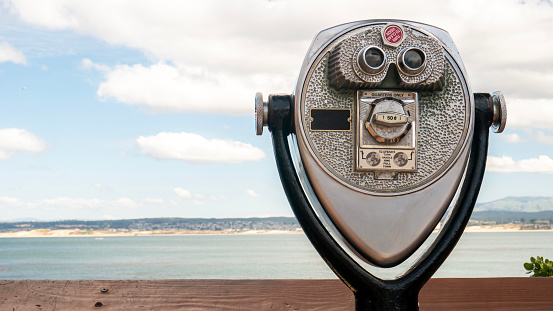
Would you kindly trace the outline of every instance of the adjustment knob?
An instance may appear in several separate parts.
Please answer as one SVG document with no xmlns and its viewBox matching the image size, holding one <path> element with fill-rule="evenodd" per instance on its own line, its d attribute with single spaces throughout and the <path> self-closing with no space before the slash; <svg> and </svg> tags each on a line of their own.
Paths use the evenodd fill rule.
<svg viewBox="0 0 553 311">
<path fill-rule="evenodd" d="M 505 129 L 507 118 L 507 108 L 505 99 L 501 91 L 497 91 L 492 93 L 493 109 L 493 116 L 491 128 L 496 133 L 501 133 Z"/>
<path fill-rule="evenodd" d="M 256 124 L 255 122 L 256 135 L 262 135 L 263 131 L 263 126 L 267 126 L 268 124 L 268 104 L 267 102 L 263 102 L 263 96 L 261 92 L 257 92 L 255 98 L 255 114 Z"/>
</svg>

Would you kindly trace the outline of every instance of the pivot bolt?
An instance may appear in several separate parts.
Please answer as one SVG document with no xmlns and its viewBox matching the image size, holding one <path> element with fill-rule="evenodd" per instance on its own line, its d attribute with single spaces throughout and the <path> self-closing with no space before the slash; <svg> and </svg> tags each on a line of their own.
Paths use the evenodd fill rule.
<svg viewBox="0 0 553 311">
<path fill-rule="evenodd" d="M 492 94 L 493 112 L 493 116 L 491 128 L 496 133 L 502 133 L 505 128 L 507 119 L 507 108 L 505 99 L 501 91 L 497 91 Z"/>
</svg>

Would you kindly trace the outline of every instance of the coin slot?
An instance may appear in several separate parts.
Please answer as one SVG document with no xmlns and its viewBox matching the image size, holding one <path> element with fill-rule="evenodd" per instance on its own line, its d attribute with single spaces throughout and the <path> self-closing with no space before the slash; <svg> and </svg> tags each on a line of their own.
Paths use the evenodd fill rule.
<svg viewBox="0 0 553 311">
<path fill-rule="evenodd" d="M 405 124 L 408 122 L 408 115 L 392 112 L 381 112 L 373 115 L 373 118 L 375 122 L 386 125 L 391 126 L 397 126 Z"/>
</svg>

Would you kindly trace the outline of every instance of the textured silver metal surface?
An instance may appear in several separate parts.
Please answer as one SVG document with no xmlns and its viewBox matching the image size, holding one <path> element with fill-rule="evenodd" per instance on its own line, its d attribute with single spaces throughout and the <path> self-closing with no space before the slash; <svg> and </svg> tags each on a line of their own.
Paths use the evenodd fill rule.
<svg viewBox="0 0 553 311">
<path fill-rule="evenodd" d="M 337 91 L 328 86 L 325 74 L 327 57 L 325 55 L 316 65 L 308 79 L 303 102 L 301 123 L 311 148 L 315 155 L 330 174 L 356 189 L 377 193 L 392 192 L 400 193 L 430 182 L 441 174 L 453 160 L 464 142 L 468 130 L 467 126 L 470 118 L 470 106 L 468 98 L 464 92 L 461 81 L 451 64 L 447 61 L 446 72 L 446 84 L 443 91 L 419 96 L 418 153 L 418 167 L 416 173 L 399 173 L 395 180 L 385 180 L 375 179 L 373 173 L 355 173 L 354 168 L 354 133 L 348 132 L 320 132 L 310 131 L 308 125 L 309 109 L 316 108 L 337 108 L 354 109 L 355 97 L 354 92 L 349 90 Z"/>
<path fill-rule="evenodd" d="M 374 26 L 360 29 L 343 40 L 332 50 L 329 56 L 329 75 L 331 78 L 330 84 L 341 86 L 358 85 L 361 87 L 376 87 L 383 81 L 392 63 L 396 63 L 400 52 L 404 49 L 410 47 L 418 47 L 425 53 L 427 64 L 420 74 L 412 76 L 399 72 L 400 79 L 405 83 L 405 87 L 409 87 L 415 84 L 418 89 L 429 88 L 433 88 L 436 84 L 440 84 L 444 74 L 445 60 L 443 50 L 437 39 L 420 32 L 410 27 L 404 27 L 405 34 L 405 38 L 397 48 L 383 45 L 382 38 L 380 33 L 384 25 L 376 25 Z M 369 45 L 379 46 L 384 52 L 386 56 L 386 62 L 384 70 L 378 74 L 367 74 L 361 70 L 356 62 L 351 63 L 363 49 Z M 335 82 L 333 76 L 337 79 Z"/>
<path fill-rule="evenodd" d="M 378 180 L 389 180 L 397 178 L 397 172 L 402 171 L 415 172 L 417 167 L 416 142 L 418 108 L 418 92 L 405 91 L 359 90 L 357 94 L 356 109 L 359 122 L 355 140 L 355 149 L 354 153 L 355 161 L 354 171 L 358 173 L 365 171 L 375 171 L 374 178 Z M 386 116 L 392 113 L 403 118 L 401 122 L 394 124 L 386 122 L 376 122 L 375 117 L 380 113 Z M 394 173 L 392 174 L 384 174 L 383 170 Z"/>
</svg>

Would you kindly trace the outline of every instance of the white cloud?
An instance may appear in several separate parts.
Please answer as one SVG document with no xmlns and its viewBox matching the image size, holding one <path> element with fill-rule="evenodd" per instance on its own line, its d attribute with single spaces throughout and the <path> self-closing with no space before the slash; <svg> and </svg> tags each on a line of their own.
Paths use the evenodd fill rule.
<svg viewBox="0 0 553 311">
<path fill-rule="evenodd" d="M 37 165 L 29 164 L 28 167 L 29 169 L 34 170 L 51 171 L 55 170 L 54 169 L 46 165 L 40 165 L 42 164 Z"/>
<path fill-rule="evenodd" d="M 110 189 L 105 186 L 99 183 L 96 183 L 94 186 L 94 188 L 99 190 L 106 191 L 110 191 L 108 190 Z"/>
<path fill-rule="evenodd" d="M 76 217 L 66 215 L 78 215 L 74 213 L 89 213 L 93 219 L 98 219 L 104 213 L 108 214 L 112 211 L 127 211 L 134 208 L 154 204 L 158 205 L 164 202 L 160 199 L 143 199 L 140 204 L 129 198 L 124 197 L 113 200 L 106 200 L 95 198 L 90 199 L 63 197 L 59 197 L 50 199 L 43 199 L 31 201 L 25 201 L 18 198 L 4 196 L 0 198 L 0 209 L 12 211 L 21 211 L 26 210 L 31 213 L 34 211 L 47 211 L 48 214 L 55 215 L 54 220 L 58 217 Z"/>
<path fill-rule="evenodd" d="M 85 58 L 81 60 L 81 64 L 80 64 L 82 69 L 88 70 L 92 69 L 100 71 L 106 72 L 110 70 L 109 66 L 99 64 L 95 63 L 89 59 L 87 58 Z"/>
<path fill-rule="evenodd" d="M 550 61 L 549 52 L 553 44 L 549 39 L 549 30 L 553 24 L 551 17 L 553 7 L 545 1 L 509 1 L 495 0 L 482 2 L 477 0 L 449 1 L 431 0 L 425 2 L 424 7 L 432 7 L 432 10 L 421 10 L 421 4 L 410 1 L 391 0 L 384 2 L 369 2 L 358 0 L 346 0 L 327 3 L 323 6 L 317 0 L 275 1 L 246 0 L 236 3 L 218 0 L 207 0 L 199 2 L 187 2 L 167 0 L 152 1 L 144 0 L 77 2 L 69 0 L 41 0 L 39 5 L 33 0 L 12 0 L 7 2 L 12 12 L 28 23 L 53 29 L 72 29 L 82 34 L 90 35 L 110 43 L 143 50 L 157 59 L 205 64 L 213 68 L 221 68 L 227 71 L 261 71 L 265 68 L 278 71 L 289 70 L 295 71 L 297 67 L 295 53 L 303 54 L 307 44 L 318 31 L 345 22 L 375 18 L 393 18 L 423 21 L 448 30 L 457 42 L 473 55 L 479 66 L 491 66 L 511 64 L 510 68 L 529 68 L 528 64 L 542 64 Z M 526 57 L 521 57 L 516 53 L 506 53 L 515 41 L 519 46 L 531 46 L 535 48 L 524 49 Z M 489 12 L 502 9 L 490 19 Z M 357 10 L 343 10 L 344 6 Z"/>
<path fill-rule="evenodd" d="M 193 198 L 196 199 L 200 199 L 200 200 L 205 198 L 205 196 L 200 194 L 194 193 L 192 193 L 188 190 L 187 190 L 180 188 L 174 188 L 174 191 L 176 195 L 180 198 L 187 199 Z"/>
<path fill-rule="evenodd" d="M 13 207 L 22 206 L 23 204 L 23 203 L 20 199 L 16 198 L 6 197 L 0 197 L 0 208 L 7 207 Z"/>
<path fill-rule="evenodd" d="M 217 201 L 220 200 L 226 200 L 227 198 L 226 196 L 222 195 L 219 196 L 211 195 L 208 196 L 196 193 L 192 193 L 191 191 L 185 189 L 179 188 L 174 188 L 173 190 L 179 199 L 171 201 L 172 206 L 173 205 L 177 205 L 181 199 L 191 199 L 189 202 L 196 205 L 201 205 L 205 204 L 205 200 Z"/>
<path fill-rule="evenodd" d="M 553 97 L 553 59 L 551 55 L 553 40 L 549 40 L 553 22 L 553 5 L 548 1 L 459 0 L 455 1 L 428 0 L 423 3 L 403 0 L 375 1 L 347 0 L 321 3 L 315 0 L 273 1 L 246 0 L 237 2 L 209 0 L 195 2 L 163 0 L 155 1 L 139 0 L 97 1 L 41 0 L 39 4 L 30 0 L 6 0 L 6 6 L 25 23 L 56 30 L 71 30 L 79 34 L 91 36 L 109 43 L 143 51 L 152 61 L 153 65 L 131 64 L 108 67 L 85 59 L 82 65 L 105 71 L 105 79 L 97 89 L 100 96 L 159 112 L 180 112 L 197 111 L 209 113 L 240 114 L 252 114 L 251 99 L 256 91 L 271 92 L 291 92 L 309 43 L 318 31 L 341 23 L 372 18 L 388 18 L 416 20 L 443 28 L 450 33 L 464 60 L 474 92 L 503 90 L 509 104 L 509 127 L 532 127 L 553 129 L 552 121 L 535 119 L 544 114 L 533 106 L 521 115 L 517 114 L 516 100 L 538 103 Z M 522 47 L 523 53 L 514 52 L 513 46 Z M 356 10 L 343 10 L 345 6 Z"/>
<path fill-rule="evenodd" d="M 175 188 L 174 191 L 176 195 L 180 198 L 191 198 L 192 196 L 191 192 L 187 190 L 180 188 Z"/>
<path fill-rule="evenodd" d="M 141 136 L 137 139 L 137 143 L 140 149 L 147 155 L 155 158 L 179 160 L 192 163 L 238 163 L 246 161 L 258 161 L 265 157 L 265 153 L 260 149 L 251 145 L 233 140 L 207 139 L 199 135 L 191 133 L 171 133 L 163 132 L 153 136 Z"/>
<path fill-rule="evenodd" d="M 128 208 L 134 208 L 138 206 L 138 204 L 131 199 L 127 198 L 120 198 L 115 201 L 116 205 L 121 207 Z"/>
<path fill-rule="evenodd" d="M 11 128 L 6 129 L 0 129 L 0 160 L 11 159 L 17 152 L 22 152 L 30 154 L 38 154 L 46 149 L 46 143 L 42 139 L 31 133 L 23 129 Z"/>
<path fill-rule="evenodd" d="M 0 63 L 5 62 L 11 62 L 19 64 L 25 64 L 27 63 L 25 55 L 19 51 L 18 51 L 12 46 L 7 42 L 0 42 Z"/>
<path fill-rule="evenodd" d="M 521 143 L 525 141 L 517 134 L 515 133 L 511 134 L 500 134 L 501 138 L 507 142 L 512 143 Z"/>
<path fill-rule="evenodd" d="M 29 0 L 13 0 L 7 2 L 13 12 L 18 15 L 24 22 L 53 29 L 71 29 L 81 34 L 92 36 L 108 42 L 142 50 L 160 60 L 180 61 L 187 64 L 199 63 L 225 71 L 249 71 L 259 72 L 266 68 L 278 69 L 290 59 L 289 53 L 294 50 L 304 52 L 304 47 L 297 47 L 298 41 L 307 45 L 310 39 L 298 34 L 307 33 L 310 37 L 318 30 L 318 26 L 308 22 L 319 19 L 304 14 L 306 9 L 312 10 L 315 15 L 326 11 L 319 4 L 309 8 L 304 6 L 300 12 L 289 12 L 294 5 L 288 2 L 262 2 L 250 0 L 239 3 L 230 3 L 225 1 L 211 0 L 196 2 L 186 2 L 167 0 L 153 2 L 145 0 L 78 2 L 67 0 L 41 0 L 39 5 Z M 287 64 L 289 70 L 295 70 L 294 64 Z M 313 5 L 304 1 L 300 6 Z M 282 23 L 284 18 L 289 19 L 288 23 Z M 260 39 L 265 44 L 258 44 Z M 264 14 L 269 11 L 273 14 Z"/>
<path fill-rule="evenodd" d="M 53 29 L 63 29 L 78 26 L 77 18 L 72 14 L 72 9 L 67 8 L 67 1 L 43 1 L 33 4 L 33 1 L 24 0 L 22 1 L 13 1 L 5 2 L 5 5 L 10 4 L 13 11 L 17 11 L 22 19 L 30 23 L 47 27 Z"/>
<path fill-rule="evenodd" d="M 252 98 L 253 90 L 261 87 L 260 83 L 255 83 L 249 79 L 235 74 L 211 73 L 199 68 L 180 66 L 175 66 L 164 63 L 158 63 L 148 67 L 138 64 L 132 66 L 122 65 L 106 69 L 101 65 L 87 63 L 86 67 L 101 68 L 105 73 L 105 81 L 101 83 L 97 91 L 98 96 L 105 99 L 112 97 L 123 103 L 143 107 L 152 112 L 200 112 L 216 114 L 247 115 L 253 113 Z"/>
<path fill-rule="evenodd" d="M 259 197 L 260 195 L 253 190 L 252 189 L 248 189 L 247 191 L 246 189 L 246 193 L 250 196 L 255 197 Z"/>
<path fill-rule="evenodd" d="M 509 128 L 537 128 L 553 130 L 553 118 L 548 116 L 553 116 L 553 99 L 523 99 L 515 98 L 511 99 L 507 98 L 507 122 L 506 126 Z"/>
<path fill-rule="evenodd" d="M 487 162 L 486 170 L 491 172 L 514 173 L 540 173 L 553 174 L 553 160 L 549 156 L 541 155 L 537 158 L 524 159 L 515 161 L 512 157 L 506 156 L 499 157 L 489 156 Z"/>
<path fill-rule="evenodd" d="M 213 201 L 224 200 L 229 199 L 226 196 L 222 195 L 218 196 L 210 196 L 209 199 Z"/>
<path fill-rule="evenodd" d="M 528 139 L 524 139 L 516 133 L 508 134 L 502 134 L 498 136 L 505 141 L 511 143 L 517 143 L 530 142 L 535 144 L 546 145 L 553 145 L 553 135 L 549 135 L 549 131 L 543 131 L 533 128 L 528 127 L 524 129 L 525 135 Z"/>
<path fill-rule="evenodd" d="M 151 204 L 155 204 L 159 205 L 164 204 L 164 200 L 163 199 L 153 198 L 146 198 L 142 200 L 143 202 Z"/>
<path fill-rule="evenodd" d="M 110 209 L 129 208 L 133 208 L 139 205 L 129 198 L 120 198 L 116 200 L 112 201 L 103 200 L 95 198 L 93 199 L 86 199 L 63 197 L 53 199 L 46 199 L 33 202 L 28 202 L 25 204 L 29 207 L 38 208 L 60 208 L 83 209 L 95 209 L 106 208 Z"/>
<path fill-rule="evenodd" d="M 553 136 L 545 134 L 543 131 L 536 131 L 533 135 L 533 140 L 537 143 L 542 144 L 546 144 L 553 145 Z"/>
</svg>

